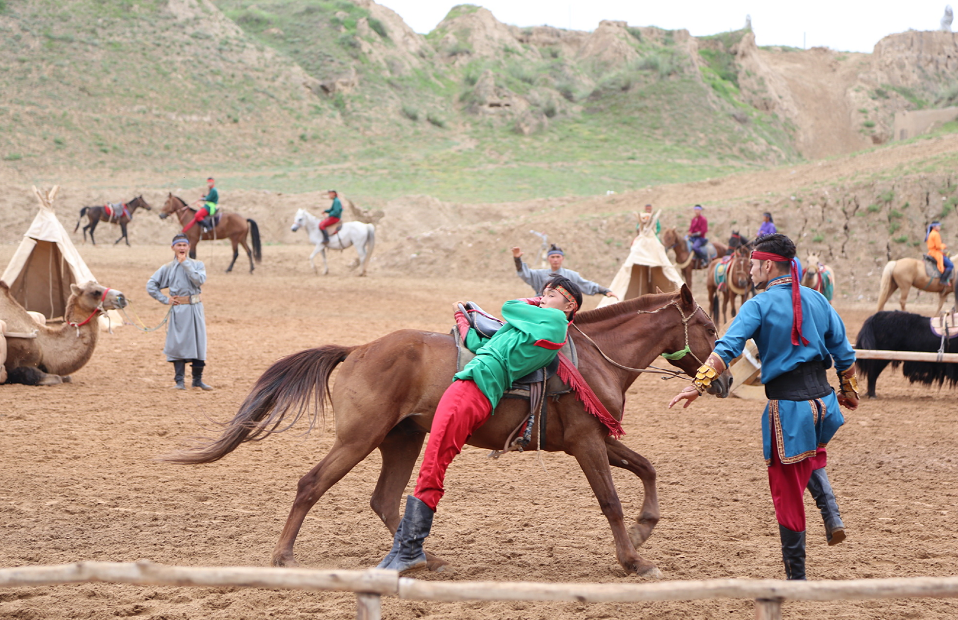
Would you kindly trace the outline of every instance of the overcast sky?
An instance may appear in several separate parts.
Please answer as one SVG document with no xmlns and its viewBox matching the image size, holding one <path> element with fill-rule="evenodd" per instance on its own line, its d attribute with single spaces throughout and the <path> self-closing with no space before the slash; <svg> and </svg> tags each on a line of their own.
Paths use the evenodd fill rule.
<svg viewBox="0 0 958 620">
<path fill-rule="evenodd" d="M 490 10 L 500 22 L 523 27 L 544 24 L 562 28 L 592 31 L 602 19 L 624 20 L 633 26 L 656 26 L 668 29 L 688 29 L 693 36 L 702 36 L 740 28 L 744 25 L 746 16 L 750 14 L 758 45 L 816 46 L 824 46 L 843 51 L 871 52 L 876 42 L 887 35 L 908 30 L 937 30 L 946 3 L 940 0 L 913 0 L 885 3 L 879 1 L 847 0 L 802 0 L 789 2 L 766 0 L 720 0 L 684 2 L 672 0 L 649 2 L 637 0 L 472 0 L 471 4 L 480 5 Z M 376 0 L 398 13 L 415 31 L 424 34 L 434 29 L 452 7 L 463 2 L 440 0 Z"/>
</svg>

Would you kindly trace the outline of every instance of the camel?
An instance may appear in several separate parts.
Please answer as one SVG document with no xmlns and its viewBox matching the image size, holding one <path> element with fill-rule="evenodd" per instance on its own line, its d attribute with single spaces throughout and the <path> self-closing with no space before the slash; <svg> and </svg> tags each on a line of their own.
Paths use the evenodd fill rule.
<svg viewBox="0 0 958 620">
<path fill-rule="evenodd" d="M 102 286 L 94 282 L 71 286 L 72 293 L 67 303 L 63 324 L 56 325 L 41 325 L 15 300 L 6 283 L 0 281 L 0 318 L 6 325 L 5 337 L 7 352 L 5 365 L 8 376 L 6 382 L 34 385 L 52 385 L 69 381 L 69 376 L 84 366 L 92 356 L 99 334 L 97 315 L 106 310 L 124 308 L 127 304 L 125 296 L 119 291 Z"/>
<path fill-rule="evenodd" d="M 896 261 L 889 261 L 883 269 L 877 311 L 882 311 L 888 299 L 897 289 L 901 289 L 900 304 L 901 310 L 905 312 L 907 299 L 912 286 L 922 291 L 938 294 L 939 298 L 935 315 L 939 314 L 947 296 L 955 291 L 953 283 L 942 284 L 938 277 L 931 277 L 927 275 L 923 260 L 912 258 L 903 258 Z M 958 255 L 951 257 L 953 261 L 958 260 Z"/>
</svg>

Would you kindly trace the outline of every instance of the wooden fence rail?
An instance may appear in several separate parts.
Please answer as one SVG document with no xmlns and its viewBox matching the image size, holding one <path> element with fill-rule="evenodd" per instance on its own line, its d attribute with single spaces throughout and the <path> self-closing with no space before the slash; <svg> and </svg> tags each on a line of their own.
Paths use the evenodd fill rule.
<svg viewBox="0 0 958 620">
<path fill-rule="evenodd" d="M 235 587 L 355 592 L 357 596 L 357 620 L 379 620 L 381 613 L 381 596 L 395 596 L 403 599 L 439 601 L 560 601 L 599 603 L 619 602 L 680 601 L 720 598 L 754 599 L 757 619 L 775 620 L 781 617 L 781 605 L 784 600 L 826 601 L 926 597 L 941 598 L 958 597 L 958 576 L 802 582 L 797 581 L 733 579 L 700 581 L 666 581 L 625 584 L 511 582 L 432 582 L 400 577 L 397 572 L 371 569 L 363 571 L 244 567 L 178 567 L 141 561 L 134 563 L 85 562 L 52 566 L 34 566 L 0 569 L 0 587 L 45 586 L 75 583 L 104 582 L 158 586 Z"/>
<path fill-rule="evenodd" d="M 873 359 L 884 360 L 907 361 L 937 362 L 948 363 L 958 363 L 958 353 L 944 353 L 940 354 L 933 352 L 901 351 L 856 349 L 855 354 L 857 359 Z"/>
</svg>

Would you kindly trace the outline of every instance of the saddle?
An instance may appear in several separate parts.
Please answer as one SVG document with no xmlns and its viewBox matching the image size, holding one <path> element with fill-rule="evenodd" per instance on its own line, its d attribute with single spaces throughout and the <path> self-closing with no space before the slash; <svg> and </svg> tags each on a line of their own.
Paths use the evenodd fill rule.
<svg viewBox="0 0 958 620">
<path fill-rule="evenodd" d="M 218 209 L 214 215 L 205 217 L 200 223 L 201 227 L 207 232 L 212 230 L 219 225 L 222 216 L 222 212 Z"/>
<path fill-rule="evenodd" d="M 703 260 L 706 265 L 716 258 L 718 254 L 714 244 L 706 239 L 701 248 L 707 258 L 703 259 L 695 250 L 690 237 L 686 237 L 687 250 L 692 254 L 696 260 Z"/>
<path fill-rule="evenodd" d="M 923 255 L 926 273 L 927 276 L 931 278 L 941 279 L 942 273 L 938 270 L 937 263 L 937 259 L 927 254 Z"/>
<path fill-rule="evenodd" d="M 332 226 L 326 228 L 327 234 L 331 237 L 339 233 L 343 226 L 344 222 L 341 220 Z"/>
<path fill-rule="evenodd" d="M 127 205 L 123 203 L 105 203 L 104 209 L 109 219 L 114 221 L 124 216 L 130 219 L 130 214 Z"/>
<path fill-rule="evenodd" d="M 942 338 L 953 339 L 958 337 L 958 313 L 953 313 L 949 314 L 943 314 L 938 317 L 933 317 L 929 319 L 931 332 L 937 337 Z"/>
<path fill-rule="evenodd" d="M 528 400 L 530 404 L 530 413 L 528 417 L 507 440 L 503 450 L 494 452 L 489 455 L 497 459 L 502 453 L 514 450 L 521 451 L 530 443 L 537 413 L 539 413 L 539 447 L 544 449 L 546 430 L 548 397 L 556 398 L 573 390 L 557 376 L 560 361 L 558 354 L 550 364 L 514 381 L 510 389 L 504 393 L 503 398 Z M 459 306 L 472 328 L 485 338 L 491 338 L 505 323 L 499 319 L 485 312 L 476 304 L 471 302 Z M 457 348 L 457 373 L 461 371 L 476 355 L 464 345 L 458 328 L 454 327 L 452 332 Z M 559 351 L 578 368 L 577 352 L 571 337 L 567 337 L 566 342 Z"/>
<path fill-rule="evenodd" d="M 722 290 L 726 282 L 726 278 L 728 267 L 733 256 L 729 255 L 722 258 L 716 266 L 714 273 L 714 282 L 718 289 L 718 290 Z"/>
</svg>

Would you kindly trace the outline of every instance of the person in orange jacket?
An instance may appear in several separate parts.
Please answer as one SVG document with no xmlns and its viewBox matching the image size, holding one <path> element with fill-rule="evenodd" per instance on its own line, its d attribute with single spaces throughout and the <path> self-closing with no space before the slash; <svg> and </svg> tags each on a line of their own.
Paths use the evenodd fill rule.
<svg viewBox="0 0 958 620">
<path fill-rule="evenodd" d="M 942 242 L 940 232 L 940 222 L 934 220 L 929 226 L 926 240 L 928 251 L 928 255 L 936 259 L 939 272 L 941 272 L 941 282 L 946 283 L 950 280 L 954 266 L 950 259 L 944 252 L 947 246 Z"/>
</svg>

